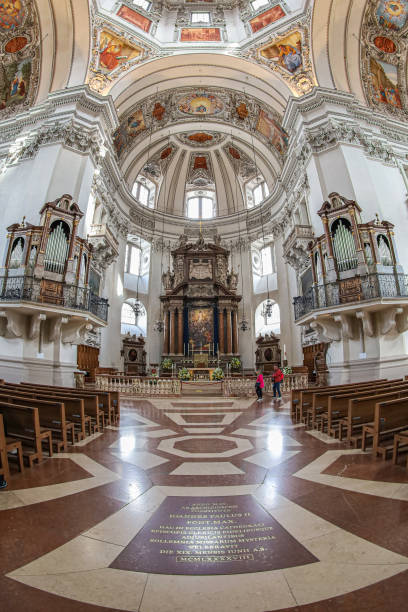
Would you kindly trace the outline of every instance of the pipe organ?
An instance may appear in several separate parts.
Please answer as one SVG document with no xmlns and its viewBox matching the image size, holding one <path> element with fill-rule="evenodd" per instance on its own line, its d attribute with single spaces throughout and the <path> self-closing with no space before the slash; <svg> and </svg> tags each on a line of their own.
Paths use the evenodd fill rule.
<svg viewBox="0 0 408 612">
<path fill-rule="evenodd" d="M 387 221 L 381 221 L 378 217 L 364 224 L 361 217 L 362 210 L 356 202 L 345 198 L 337 193 L 331 193 L 328 199 L 318 212 L 323 224 L 324 233 L 309 244 L 308 248 L 309 252 L 314 286 L 318 288 L 331 283 L 338 283 L 341 302 L 345 303 L 359 299 L 360 287 L 360 277 L 372 274 L 401 274 L 402 270 L 397 258 L 397 252 L 394 239 L 393 224 Z"/>
<path fill-rule="evenodd" d="M 64 304 L 64 289 L 67 285 L 82 289 L 87 288 L 92 254 L 92 245 L 85 240 L 77 236 L 77 228 L 83 214 L 70 195 L 64 195 L 53 202 L 46 203 L 40 210 L 40 224 L 36 226 L 24 221 L 14 224 L 7 228 L 8 232 L 8 243 L 3 264 L 3 276 L 9 288 L 13 277 L 16 281 L 24 277 L 24 286 L 40 283 L 37 297 L 41 301 L 58 304 Z"/>
</svg>

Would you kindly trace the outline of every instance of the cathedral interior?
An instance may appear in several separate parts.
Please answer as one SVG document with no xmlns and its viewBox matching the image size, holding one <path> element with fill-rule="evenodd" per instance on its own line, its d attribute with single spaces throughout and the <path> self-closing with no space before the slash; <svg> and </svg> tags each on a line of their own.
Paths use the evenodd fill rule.
<svg viewBox="0 0 408 612">
<path fill-rule="evenodd" d="M 407 610 L 408 593 L 408 9 L 408 0 L 0 0 L 0 526 L 0 609 L 9 612 L 119 612 L 327 612 Z"/>
</svg>

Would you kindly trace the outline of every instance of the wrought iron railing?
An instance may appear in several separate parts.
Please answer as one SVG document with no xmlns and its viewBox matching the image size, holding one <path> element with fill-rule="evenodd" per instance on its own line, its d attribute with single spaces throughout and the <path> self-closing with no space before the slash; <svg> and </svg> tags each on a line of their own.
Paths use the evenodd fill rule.
<svg viewBox="0 0 408 612">
<path fill-rule="evenodd" d="M 89 288 L 59 283 L 55 285 L 57 289 L 53 295 L 47 290 L 41 279 L 36 279 L 31 276 L 12 276 L 8 277 L 0 277 L 0 302 L 12 302 L 23 301 L 53 304 L 71 309 L 75 309 L 89 312 L 101 319 L 107 322 L 108 314 L 108 300 L 100 297 L 91 292 Z"/>
<path fill-rule="evenodd" d="M 366 276 L 354 277 L 360 279 L 361 285 L 361 289 L 355 301 L 364 301 L 379 298 L 385 298 L 408 297 L 408 275 L 400 274 L 371 274 Z M 324 308 L 337 306 L 345 302 L 352 303 L 350 299 L 342 300 L 340 289 L 340 281 L 311 287 L 304 296 L 294 297 L 294 303 L 295 321 L 312 311 Z"/>
</svg>

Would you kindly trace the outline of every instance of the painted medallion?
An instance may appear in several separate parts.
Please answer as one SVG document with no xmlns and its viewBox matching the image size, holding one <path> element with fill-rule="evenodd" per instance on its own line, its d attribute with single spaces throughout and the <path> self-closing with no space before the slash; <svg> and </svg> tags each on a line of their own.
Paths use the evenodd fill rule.
<svg viewBox="0 0 408 612">
<path fill-rule="evenodd" d="M 13 30 L 20 26 L 23 22 L 25 17 L 25 13 L 23 0 L 0 0 L 0 30 Z"/>
<path fill-rule="evenodd" d="M 215 95 L 203 92 L 196 92 L 182 97 L 178 102 L 178 109 L 181 113 L 189 115 L 215 115 L 221 113 L 224 107 L 222 100 Z"/>
<path fill-rule="evenodd" d="M 408 0 L 380 0 L 377 7 L 376 16 L 379 24 L 387 29 L 399 31 L 405 26 L 408 16 Z"/>
</svg>

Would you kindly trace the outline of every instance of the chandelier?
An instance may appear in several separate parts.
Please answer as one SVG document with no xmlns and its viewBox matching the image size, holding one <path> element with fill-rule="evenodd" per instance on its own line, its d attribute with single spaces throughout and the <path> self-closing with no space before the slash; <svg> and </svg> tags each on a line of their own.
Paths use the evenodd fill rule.
<svg viewBox="0 0 408 612">
<path fill-rule="evenodd" d="M 264 304 L 261 313 L 262 317 L 266 320 L 272 317 L 273 307 L 274 304 L 272 300 L 268 297 L 268 298 Z"/>
</svg>

